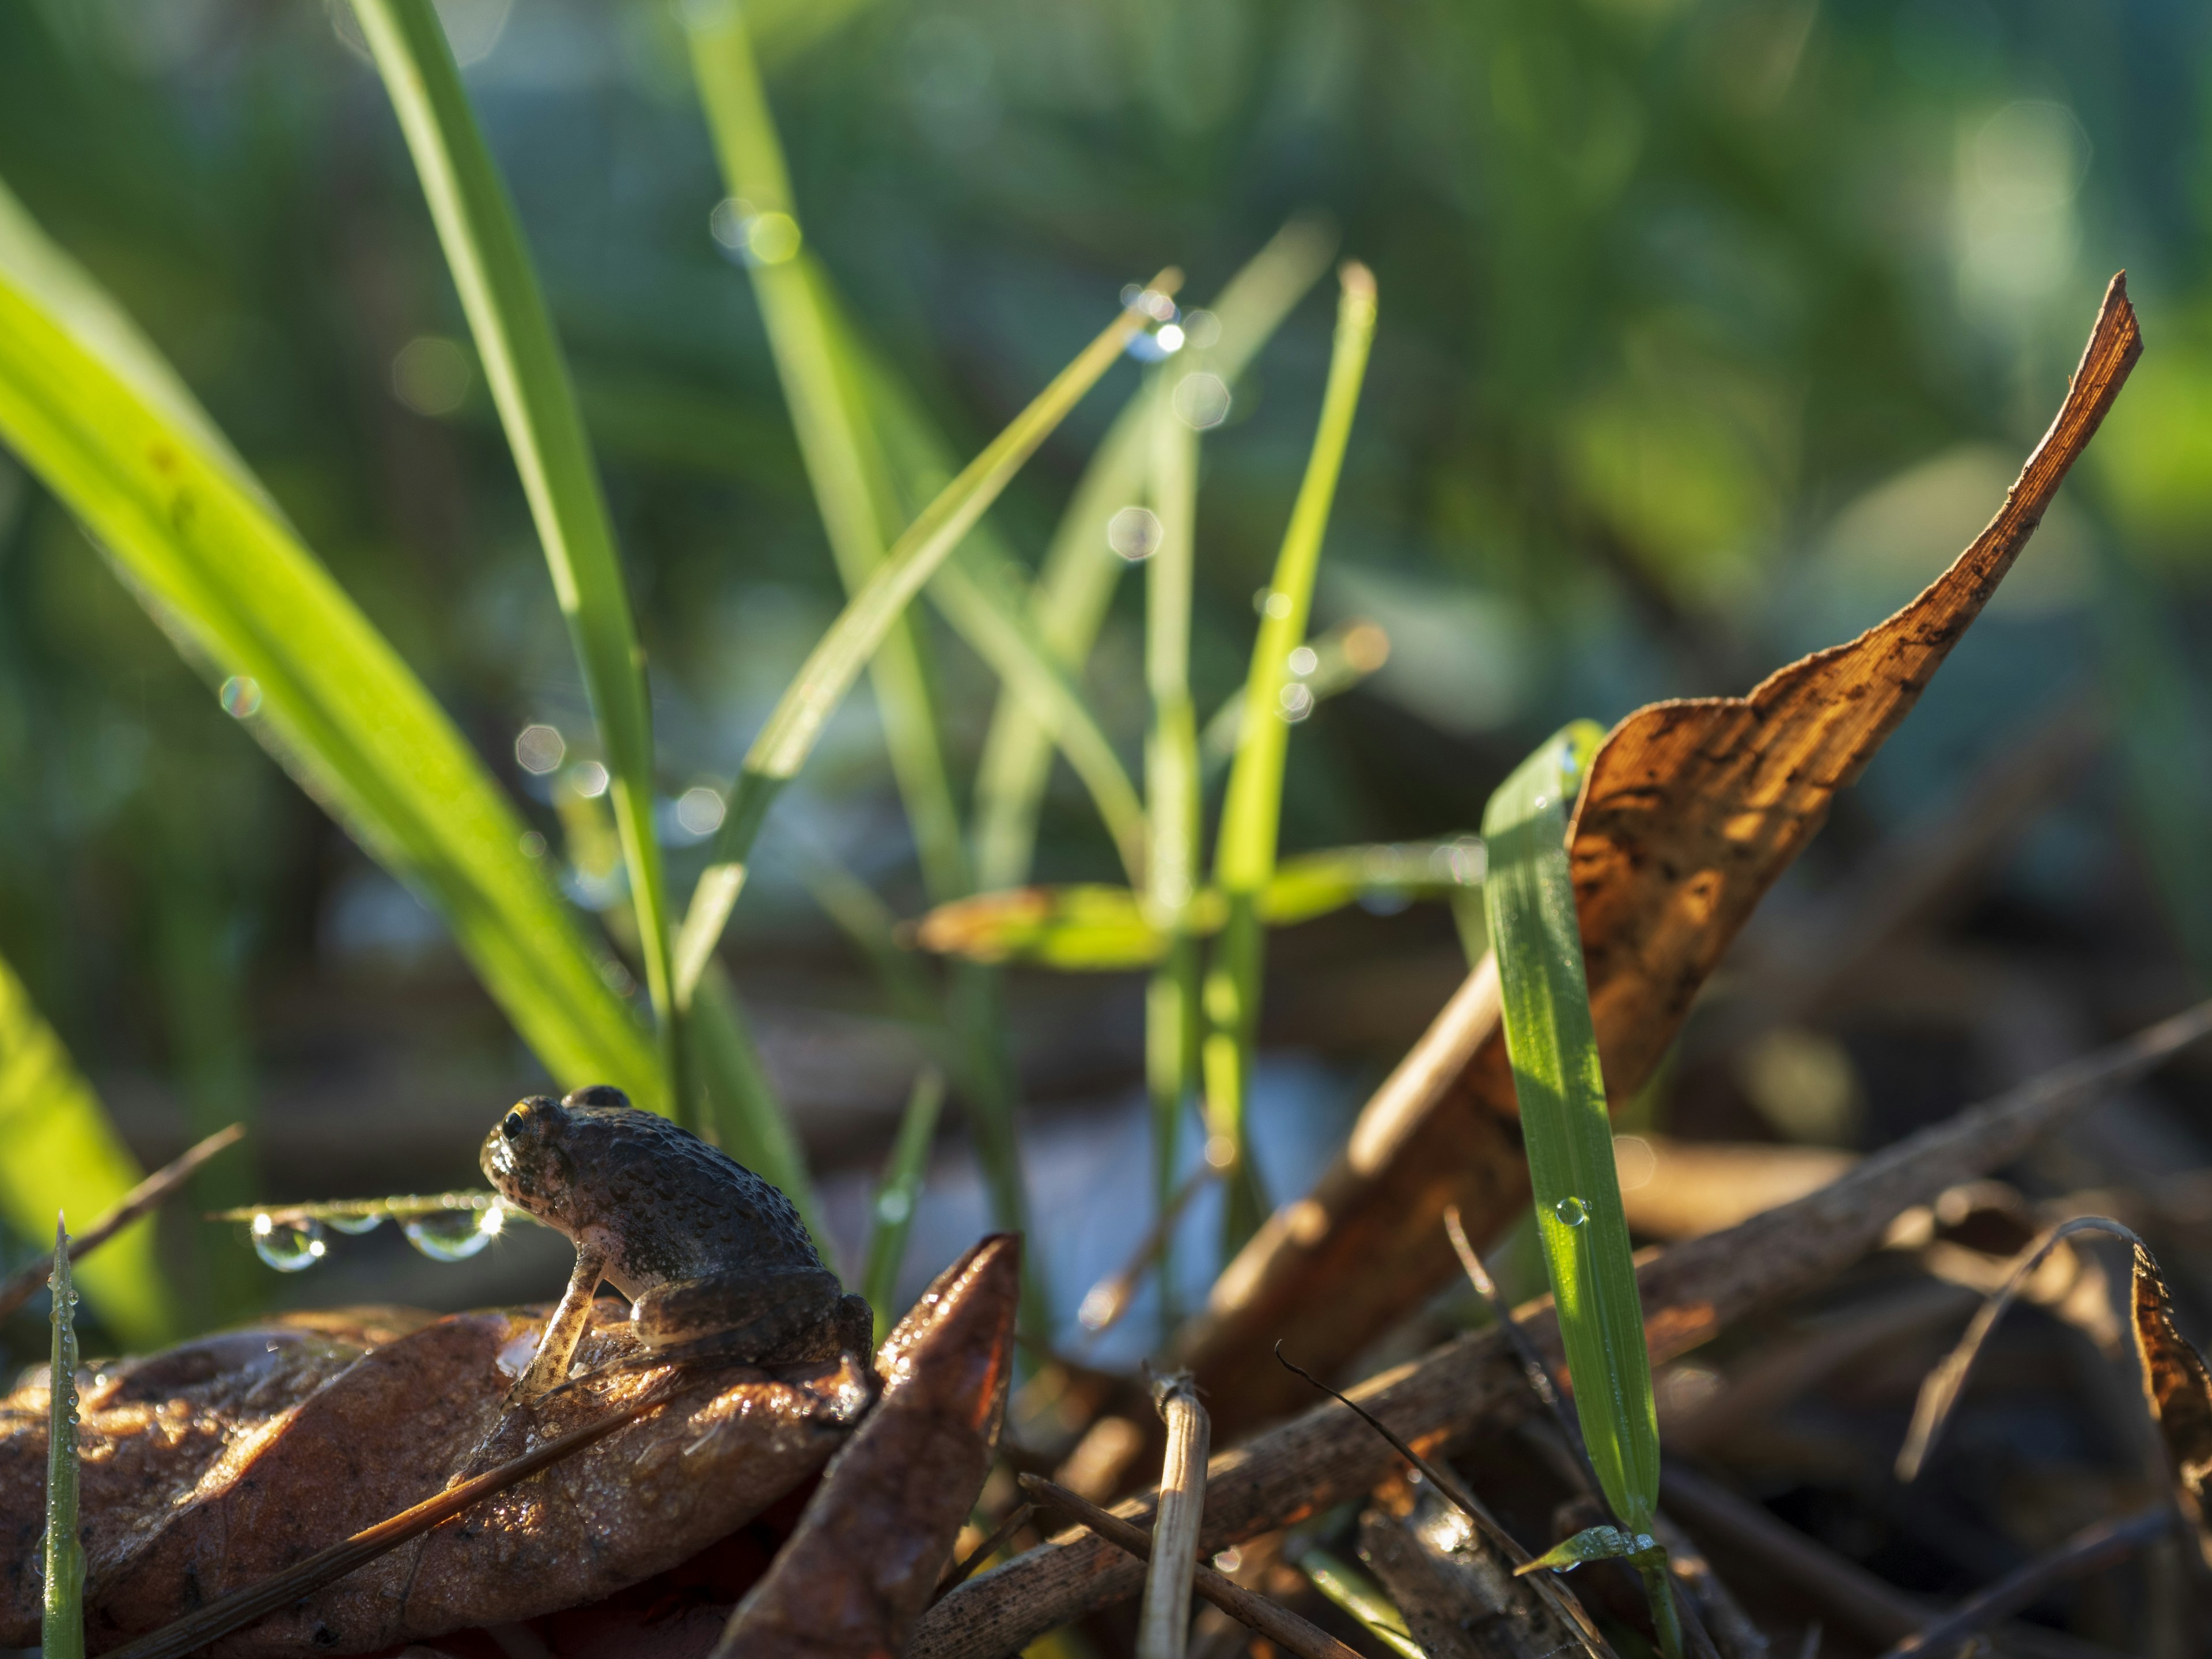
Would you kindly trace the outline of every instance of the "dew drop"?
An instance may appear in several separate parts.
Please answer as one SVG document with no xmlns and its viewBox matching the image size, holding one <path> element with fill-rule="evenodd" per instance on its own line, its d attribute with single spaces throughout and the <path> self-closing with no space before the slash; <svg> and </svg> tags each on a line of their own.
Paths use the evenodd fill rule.
<svg viewBox="0 0 2212 1659">
<path fill-rule="evenodd" d="M 1577 1228 L 1584 1224 L 1588 1218 L 1587 1208 L 1579 1198 L 1571 1195 L 1560 1200 L 1553 1206 L 1553 1212 L 1561 1224 L 1571 1228 Z"/>
<path fill-rule="evenodd" d="M 385 1218 L 380 1214 L 362 1215 L 332 1215 L 325 1218 L 330 1227 L 341 1233 L 350 1236 L 364 1235 L 374 1231 L 383 1224 Z"/>
<path fill-rule="evenodd" d="M 327 1248 L 320 1223 L 311 1219 L 301 1223 L 279 1222 L 265 1212 L 255 1215 L 250 1227 L 255 1252 L 266 1265 L 280 1272 L 295 1273 L 310 1267 L 324 1257 Z"/>
<path fill-rule="evenodd" d="M 468 1259 L 481 1251 L 503 1228 L 504 1210 L 495 1204 L 483 1212 L 463 1211 L 439 1212 L 408 1219 L 402 1224 L 402 1231 L 413 1248 L 434 1260 L 450 1262 Z"/>
<path fill-rule="evenodd" d="M 911 1196 L 902 1189 L 894 1188 L 883 1193 L 877 1200 L 876 1213 L 878 1220 L 886 1225 L 898 1225 L 908 1220 L 912 1214 L 913 1204 Z"/>
</svg>

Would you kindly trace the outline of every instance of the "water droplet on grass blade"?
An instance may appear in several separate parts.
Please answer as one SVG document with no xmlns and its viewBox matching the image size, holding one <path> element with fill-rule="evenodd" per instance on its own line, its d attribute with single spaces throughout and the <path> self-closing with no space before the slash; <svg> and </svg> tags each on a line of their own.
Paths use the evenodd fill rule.
<svg viewBox="0 0 2212 1659">
<path fill-rule="evenodd" d="M 254 1251 L 265 1264 L 279 1272 L 295 1273 L 313 1266 L 324 1257 L 327 1249 L 320 1223 L 311 1219 L 302 1222 L 279 1221 L 265 1212 L 255 1216 L 250 1226 Z"/>
<path fill-rule="evenodd" d="M 382 1224 L 385 1217 L 380 1214 L 361 1215 L 332 1215 L 326 1218 L 328 1225 L 338 1232 L 350 1236 L 360 1236 L 373 1232 Z"/>
<path fill-rule="evenodd" d="M 495 1205 L 480 1212 L 472 1211 L 443 1212 L 404 1220 L 401 1228 L 409 1243 L 420 1252 L 435 1261 L 452 1262 L 465 1260 L 480 1252 L 503 1228 L 504 1211 Z"/>
<path fill-rule="evenodd" d="M 1553 1206 L 1554 1215 L 1563 1225 L 1576 1229 L 1584 1224 L 1588 1218 L 1588 1212 L 1583 1201 L 1577 1197 L 1570 1195 L 1559 1200 Z"/>
</svg>

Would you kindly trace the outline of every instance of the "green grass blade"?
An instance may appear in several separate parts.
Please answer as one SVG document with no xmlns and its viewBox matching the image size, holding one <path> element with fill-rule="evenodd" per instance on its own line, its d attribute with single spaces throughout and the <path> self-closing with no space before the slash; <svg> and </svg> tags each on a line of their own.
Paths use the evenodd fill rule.
<svg viewBox="0 0 2212 1659">
<path fill-rule="evenodd" d="M 1291 678 L 1304 687 L 1310 698 L 1310 708 L 1355 688 L 1388 661 L 1390 647 L 1388 633 L 1376 623 L 1362 620 L 1343 624 L 1305 642 L 1314 654 L 1312 666 Z M 1206 722 L 1200 735 L 1201 765 L 1209 781 L 1234 759 L 1243 739 L 1246 690 L 1240 685 Z"/>
<path fill-rule="evenodd" d="M 355 9 L 404 131 L 524 487 L 599 728 L 641 938 L 641 951 L 653 1005 L 664 1023 L 664 1061 L 676 1091 L 669 902 L 654 823 L 655 766 L 643 657 L 599 479 L 567 368 L 510 198 L 479 131 L 432 0 L 355 0 Z"/>
<path fill-rule="evenodd" d="M 79 1529 L 79 1458 L 76 1377 L 79 1356 L 74 1324 L 76 1303 L 65 1224 L 58 1222 L 51 1289 L 52 1343 L 50 1371 L 49 1451 L 43 1565 L 42 1654 L 45 1659 L 83 1659 L 85 1650 L 82 1607 L 85 1560 Z"/>
<path fill-rule="evenodd" d="M 1650 1371 L 1632 1253 L 1614 1169 L 1612 1129 L 1592 1020 L 1565 838 L 1571 809 L 1602 732 L 1590 722 L 1575 722 L 1547 741 L 1492 795 L 1483 826 L 1488 860 L 1485 909 L 1500 975 L 1503 1020 L 1529 1163 L 1540 1239 L 1556 1301 L 1578 1417 L 1591 1462 L 1618 1519 L 1635 1534 L 1648 1533 L 1660 1481 L 1659 1445 Z"/>
<path fill-rule="evenodd" d="M 0 1160 L 0 1214 L 20 1237 L 37 1237 L 57 1211 L 94 1217 L 106 1212 L 143 1179 L 143 1171 L 126 1150 L 97 1097 L 8 964 L 0 960 L 0 1142 L 8 1151 Z M 173 1297 L 157 1257 L 153 1224 L 146 1220 L 125 1231 L 82 1267 L 85 1285 L 103 1324 L 127 1346 L 142 1351 L 156 1347 L 179 1334 Z"/>
<path fill-rule="evenodd" d="M 826 1224 L 802 1146 L 767 1075 L 738 1006 L 737 994 L 718 963 L 713 964 L 699 986 L 684 1030 L 693 1050 L 694 1063 L 720 1145 L 733 1157 L 785 1193 L 799 1212 L 825 1262 L 835 1262 L 835 1241 Z"/>
<path fill-rule="evenodd" d="M 1147 989 L 1146 1056 L 1155 1160 L 1156 1215 L 1165 1216 L 1178 1182 L 1176 1158 L 1183 1109 L 1196 1086 L 1201 1027 L 1200 959 L 1191 913 L 1199 891 L 1202 793 L 1195 710 L 1188 684 L 1199 434 L 1175 414 L 1170 393 L 1183 367 L 1173 360 L 1153 375 L 1152 504 L 1159 524 L 1158 545 L 1146 563 L 1146 672 L 1153 717 L 1146 754 L 1149 844 L 1144 908 L 1146 918 L 1168 942 L 1164 960 Z M 1164 1296 L 1173 1284 L 1168 1251 L 1163 1250 L 1160 1278 Z"/>
<path fill-rule="evenodd" d="M 566 1083 L 615 1082 L 641 1104 L 666 1110 L 667 1095 L 650 1039 L 602 981 L 598 964 L 554 890 L 521 850 L 524 825 L 434 699 L 302 544 L 167 366 L 98 286 L 46 240 L 9 195 L 0 189 L 0 434 L 83 524 L 185 653 L 216 677 L 234 675 L 261 700 L 244 722 L 356 840 L 441 915 L 485 985 L 549 1069 Z"/>
<path fill-rule="evenodd" d="M 917 1076 L 902 1118 L 895 1144 L 872 1203 L 872 1224 L 861 1291 L 873 1310 L 875 1340 L 880 1346 L 894 1322 L 891 1306 L 945 1091 L 943 1073 L 930 1066 Z"/>
<path fill-rule="evenodd" d="M 1125 564 L 1107 544 L 1107 524 L 1115 513 L 1142 498 L 1150 464 L 1150 398 L 1140 395 L 1122 410 L 1084 474 L 1046 554 L 1031 603 L 1031 617 L 1043 647 L 1071 678 L 1079 678 Z M 1050 771 L 1053 738 L 1044 718 L 1011 685 L 1000 695 L 986 740 L 976 782 L 976 860 L 979 884 L 986 890 L 1018 886 L 1029 878 L 1038 812 Z M 1206 352 L 1206 367 L 1234 387 L 1250 362 L 1325 269 L 1336 242 L 1334 233 L 1312 220 L 1292 220 L 1238 271 L 1210 308 L 1221 326 L 1219 338 Z"/>
<path fill-rule="evenodd" d="M 1209 1133 L 1226 1138 L 1237 1167 L 1245 1167 L 1246 1100 L 1256 1048 L 1266 945 L 1259 899 L 1274 872 L 1289 726 L 1281 695 L 1291 682 L 1290 653 L 1305 640 L 1322 543 L 1365 371 L 1376 323 L 1376 285 L 1367 268 L 1354 262 L 1344 265 L 1334 350 L 1316 434 L 1270 584 L 1244 690 L 1243 720 L 1220 822 L 1214 873 L 1227 907 L 1224 926 L 1206 981 L 1204 1064 Z M 1232 1187 L 1231 1245 L 1238 1245 L 1260 1220 L 1257 1212 L 1239 1216 Z"/>
<path fill-rule="evenodd" d="M 884 562 L 890 526 L 906 521 L 851 372 L 824 277 L 804 243 L 781 148 L 739 7 L 694 8 L 684 15 L 694 74 L 730 197 L 745 205 L 746 264 L 804 462 L 836 567 L 849 597 L 859 594 Z M 885 739 L 928 890 L 943 898 L 967 892 L 971 884 L 965 841 L 943 750 L 932 674 L 915 620 L 903 612 L 890 623 L 868 663 Z"/>
<path fill-rule="evenodd" d="M 1133 307 L 1125 310 L 959 474 L 899 538 L 875 574 L 834 622 L 786 691 L 750 750 L 678 939 L 676 964 L 679 997 L 687 998 L 717 942 L 743 884 L 752 844 L 773 798 L 801 768 L 827 720 L 898 616 L 1036 447 L 1113 362 L 1148 319 Z"/>
</svg>

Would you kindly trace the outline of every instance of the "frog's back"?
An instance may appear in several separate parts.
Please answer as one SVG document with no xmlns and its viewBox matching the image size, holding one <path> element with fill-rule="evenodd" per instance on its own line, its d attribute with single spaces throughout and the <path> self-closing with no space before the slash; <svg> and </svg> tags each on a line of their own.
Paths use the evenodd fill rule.
<svg viewBox="0 0 2212 1659">
<path fill-rule="evenodd" d="M 680 1279 L 738 1268 L 821 1267 L 820 1257 L 793 1204 L 778 1188 L 692 1133 L 653 1113 L 623 1105 L 568 1105 L 568 1147 L 580 1176 L 586 1168 L 620 1240 L 628 1277 L 647 1282 Z"/>
</svg>

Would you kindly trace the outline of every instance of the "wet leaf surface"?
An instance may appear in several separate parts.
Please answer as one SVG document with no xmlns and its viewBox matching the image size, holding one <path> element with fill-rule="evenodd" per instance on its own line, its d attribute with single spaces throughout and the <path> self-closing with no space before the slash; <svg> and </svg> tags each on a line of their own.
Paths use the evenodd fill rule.
<svg viewBox="0 0 2212 1659">
<path fill-rule="evenodd" d="M 87 1641 L 95 1652 L 156 1628 L 196 1606 L 258 1581 L 442 1489 L 498 1420 L 514 1365 L 534 1344 L 544 1309 L 469 1313 L 434 1321 L 325 1319 L 222 1335 L 111 1370 L 87 1392 L 83 1420 L 89 1565 Z M 599 1598 L 693 1558 L 790 1491 L 824 1462 L 872 1399 L 874 1382 L 852 1356 L 837 1365 L 705 1374 L 672 1403 L 218 1645 L 220 1655 L 368 1652 L 441 1632 L 514 1621 Z M 30 1563 L 38 1506 L 19 1501 L 31 1469 L 44 1468 L 43 1388 L 0 1401 L 0 1485 L 9 1523 L 6 1619 L 0 1639 L 20 1644 L 36 1626 Z M 640 1370 L 551 1396 L 530 1425 L 533 1443 L 574 1428 L 652 1388 L 663 1373 Z M 632 1354 L 624 1308 L 603 1303 L 581 1356 L 590 1365 Z"/>
</svg>

